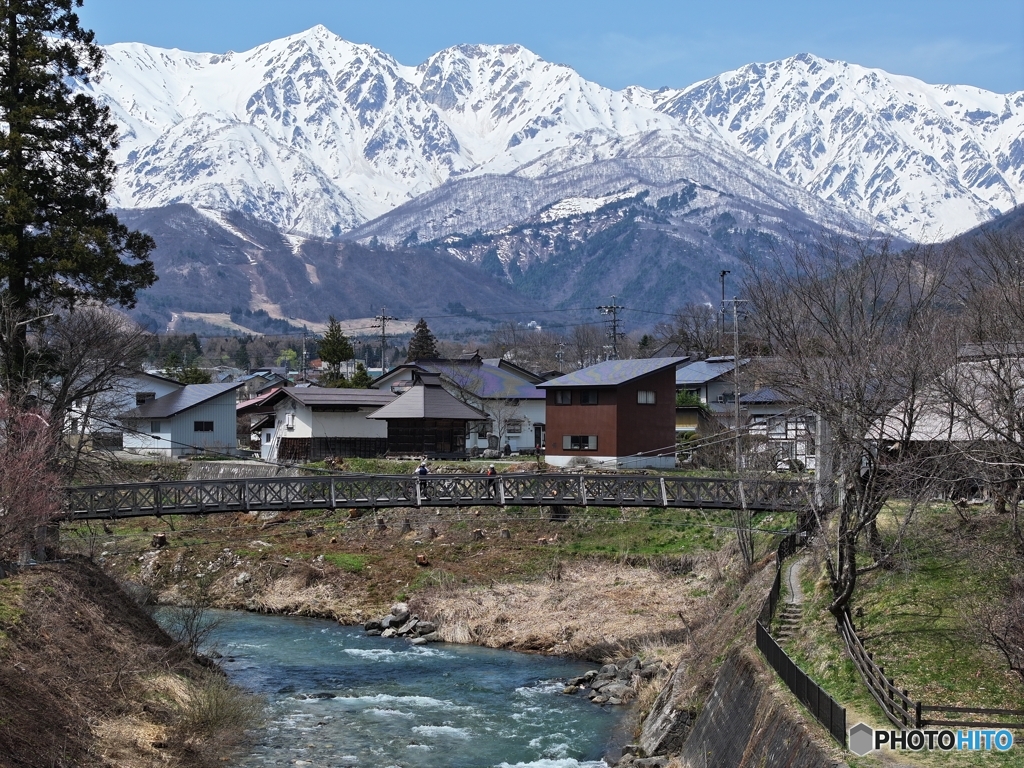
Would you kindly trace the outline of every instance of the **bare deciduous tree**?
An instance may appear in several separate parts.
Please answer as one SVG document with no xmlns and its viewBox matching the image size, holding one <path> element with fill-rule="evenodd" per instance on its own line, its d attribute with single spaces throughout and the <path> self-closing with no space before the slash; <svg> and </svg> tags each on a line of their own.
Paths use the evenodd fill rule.
<svg viewBox="0 0 1024 768">
<path fill-rule="evenodd" d="M 56 439 L 55 430 L 40 411 L 21 407 L 4 396 L 0 396 L 0 559 L 18 556 L 33 543 L 38 528 L 47 524 L 60 508 L 60 478 L 53 468 Z"/>
<path fill-rule="evenodd" d="M 954 334 L 940 332 L 947 317 L 939 308 L 947 288 L 947 255 L 938 249 L 917 249 L 894 254 L 886 244 L 826 237 L 811 245 L 792 244 L 771 273 L 762 269 L 749 278 L 746 288 L 759 327 L 774 357 L 766 367 L 768 383 L 814 413 L 827 427 L 830 439 L 818 449 L 827 453 L 839 490 L 833 548 L 827 559 L 834 598 L 829 609 L 838 616 L 851 599 L 860 573 L 887 563 L 891 553 L 884 549 L 875 522 L 884 504 L 895 495 L 907 498 L 907 523 L 917 500 L 926 497 L 931 458 L 913 450 L 913 437 L 921 411 L 920 398 L 951 359 Z M 858 555 L 866 550 L 870 555 L 865 566 L 858 563 Z M 818 471 L 827 470 L 829 462 L 821 461 Z"/>
</svg>

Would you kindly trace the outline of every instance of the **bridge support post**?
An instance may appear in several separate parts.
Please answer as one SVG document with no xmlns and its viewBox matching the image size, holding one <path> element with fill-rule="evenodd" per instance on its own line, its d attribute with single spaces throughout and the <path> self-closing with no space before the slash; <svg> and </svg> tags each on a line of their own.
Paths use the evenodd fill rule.
<svg viewBox="0 0 1024 768">
<path fill-rule="evenodd" d="M 661 494 L 662 506 L 667 508 L 668 505 L 667 489 L 665 479 L 662 475 L 659 480 Z"/>
<path fill-rule="evenodd" d="M 569 507 L 562 505 L 553 505 L 549 507 L 550 511 L 550 521 L 563 522 L 568 520 L 570 514 Z"/>
</svg>

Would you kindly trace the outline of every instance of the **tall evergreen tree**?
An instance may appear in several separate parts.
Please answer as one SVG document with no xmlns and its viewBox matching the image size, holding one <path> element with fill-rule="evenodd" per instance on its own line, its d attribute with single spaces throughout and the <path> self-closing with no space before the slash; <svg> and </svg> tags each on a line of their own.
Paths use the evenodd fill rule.
<svg viewBox="0 0 1024 768">
<path fill-rule="evenodd" d="M 333 315 L 330 315 L 327 328 L 318 343 L 319 355 L 321 359 L 328 367 L 326 374 L 327 378 L 332 380 L 341 378 L 340 367 L 341 363 L 352 359 L 354 355 L 352 344 L 342 330 L 340 325 Z"/>
<path fill-rule="evenodd" d="M 435 359 L 439 357 L 436 339 L 422 317 L 414 328 L 414 333 L 408 348 L 407 362 L 419 360 Z"/>
<path fill-rule="evenodd" d="M 13 385 L 26 369 L 28 322 L 62 308 L 71 308 L 85 300 L 134 307 L 136 292 L 157 279 L 149 255 L 155 244 L 148 235 L 126 229 L 108 209 L 106 199 L 113 186 L 115 170 L 111 152 L 116 145 L 116 130 L 108 111 L 83 92 L 73 93 L 73 84 L 87 84 L 102 63 L 102 53 L 91 32 L 82 28 L 74 9 L 82 5 L 82 0 L 0 0 L 0 121 L 5 127 L 0 133 L 0 297 L 15 315 L 24 318 L 6 341 L 5 364 Z"/>
</svg>

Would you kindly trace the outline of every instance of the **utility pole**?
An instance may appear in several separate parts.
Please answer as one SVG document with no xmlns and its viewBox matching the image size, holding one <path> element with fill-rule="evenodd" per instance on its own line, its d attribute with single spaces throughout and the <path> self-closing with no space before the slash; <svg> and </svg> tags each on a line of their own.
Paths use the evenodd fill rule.
<svg viewBox="0 0 1024 768">
<path fill-rule="evenodd" d="M 596 307 L 602 314 L 611 316 L 611 329 L 609 334 L 612 344 L 612 359 L 618 359 L 617 341 L 625 335 L 618 332 L 618 321 L 617 319 L 618 311 L 624 309 L 624 307 L 615 303 L 616 296 L 611 296 L 612 303 L 609 305 L 603 305 Z"/>
<path fill-rule="evenodd" d="M 388 322 L 397 320 L 397 318 L 387 315 L 386 311 L 386 307 L 381 307 L 381 314 L 374 318 L 375 322 L 372 327 L 375 328 L 380 328 L 381 334 L 381 363 L 382 375 L 387 372 L 386 363 L 386 338 L 387 340 L 386 327 Z"/>
<path fill-rule="evenodd" d="M 721 292 L 721 301 L 720 308 L 718 349 L 720 353 L 724 347 L 725 319 L 726 303 L 725 280 L 725 276 L 731 273 L 729 270 L 723 270 L 720 272 Z"/>
<path fill-rule="evenodd" d="M 303 326 L 302 343 L 301 367 L 300 378 L 304 383 L 306 380 L 306 345 L 307 329 L 305 325 Z"/>
</svg>

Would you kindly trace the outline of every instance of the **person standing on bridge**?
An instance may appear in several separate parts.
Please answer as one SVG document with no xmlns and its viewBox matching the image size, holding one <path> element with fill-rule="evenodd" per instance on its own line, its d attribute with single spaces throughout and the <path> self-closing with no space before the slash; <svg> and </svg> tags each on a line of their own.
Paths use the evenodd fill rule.
<svg viewBox="0 0 1024 768">
<path fill-rule="evenodd" d="M 488 477 L 487 486 L 487 498 L 494 498 L 497 485 L 497 480 L 495 479 L 497 475 L 495 465 L 491 463 L 484 474 Z"/>
<path fill-rule="evenodd" d="M 430 472 L 425 458 L 419 465 L 414 472 L 417 476 L 420 498 L 424 499 L 428 498 L 427 493 L 427 484 L 424 477 Z"/>
</svg>

